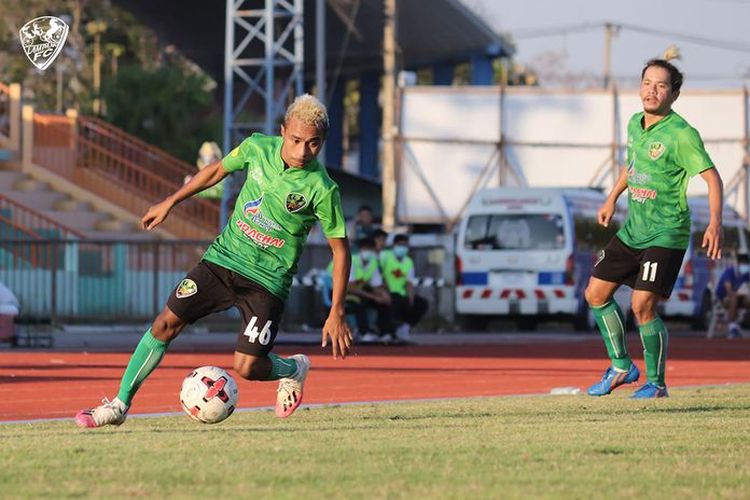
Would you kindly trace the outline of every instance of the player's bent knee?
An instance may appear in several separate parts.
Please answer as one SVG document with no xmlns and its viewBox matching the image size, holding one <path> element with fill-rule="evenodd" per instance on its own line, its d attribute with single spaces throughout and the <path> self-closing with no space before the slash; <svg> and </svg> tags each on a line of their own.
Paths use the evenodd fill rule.
<svg viewBox="0 0 750 500">
<path fill-rule="evenodd" d="M 604 305 L 607 301 L 609 297 L 605 294 L 600 291 L 597 287 L 590 283 L 586 288 L 584 292 L 584 297 L 587 303 L 591 306 L 595 307 Z"/>
<path fill-rule="evenodd" d="M 633 297 L 631 305 L 631 310 L 632 310 L 637 322 L 641 325 L 655 318 L 655 302 L 647 299 L 638 299 Z"/>
<path fill-rule="evenodd" d="M 165 307 L 153 322 L 151 328 L 152 334 L 155 338 L 164 342 L 169 342 L 177 337 L 186 324 L 182 319 L 175 315 L 172 311 Z"/>
</svg>

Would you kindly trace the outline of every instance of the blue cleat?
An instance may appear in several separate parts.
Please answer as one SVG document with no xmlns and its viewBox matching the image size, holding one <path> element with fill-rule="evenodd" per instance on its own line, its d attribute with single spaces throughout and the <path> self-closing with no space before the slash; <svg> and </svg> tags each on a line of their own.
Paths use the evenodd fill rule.
<svg viewBox="0 0 750 500">
<path fill-rule="evenodd" d="M 611 366 L 607 368 L 600 382 L 593 385 L 588 389 L 587 393 L 591 396 L 602 396 L 610 394 L 614 389 L 623 384 L 636 382 L 640 378 L 640 373 L 637 367 L 633 362 L 626 372 L 617 371 Z"/>
<path fill-rule="evenodd" d="M 648 382 L 634 392 L 630 399 L 641 399 L 664 398 L 669 397 L 666 387 L 659 387 L 656 383 L 652 382 Z"/>
</svg>

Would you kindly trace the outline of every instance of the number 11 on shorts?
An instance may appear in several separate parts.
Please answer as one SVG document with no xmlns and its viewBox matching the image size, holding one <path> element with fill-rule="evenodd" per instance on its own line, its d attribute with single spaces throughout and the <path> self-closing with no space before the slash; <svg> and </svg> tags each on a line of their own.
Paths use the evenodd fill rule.
<svg viewBox="0 0 750 500">
<path fill-rule="evenodd" d="M 654 282 L 656 277 L 658 262 L 645 261 L 643 265 L 642 281 L 647 281 Z"/>
</svg>

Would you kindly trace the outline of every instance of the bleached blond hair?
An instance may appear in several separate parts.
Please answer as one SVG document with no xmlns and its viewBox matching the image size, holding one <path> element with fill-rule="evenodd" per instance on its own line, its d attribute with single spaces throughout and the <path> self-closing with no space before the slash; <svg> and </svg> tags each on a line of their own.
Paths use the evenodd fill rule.
<svg viewBox="0 0 750 500">
<path fill-rule="evenodd" d="M 316 97 L 306 93 L 297 97 L 287 108 L 284 120 L 285 125 L 294 116 L 307 125 L 313 126 L 318 130 L 326 134 L 329 128 L 329 117 L 325 105 L 319 101 Z"/>
</svg>

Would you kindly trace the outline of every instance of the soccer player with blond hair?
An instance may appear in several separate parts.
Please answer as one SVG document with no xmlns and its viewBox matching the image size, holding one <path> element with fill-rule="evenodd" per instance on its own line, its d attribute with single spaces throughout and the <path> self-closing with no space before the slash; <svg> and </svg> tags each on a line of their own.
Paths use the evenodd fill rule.
<svg viewBox="0 0 750 500">
<path fill-rule="evenodd" d="M 276 405 L 276 415 L 283 418 L 292 414 L 302 401 L 304 383 L 310 366 L 309 358 L 302 353 L 285 358 L 271 352 L 297 264 L 312 226 L 318 221 L 333 253 L 333 282 L 332 305 L 322 331 L 322 346 L 331 341 L 333 358 L 345 357 L 352 343 L 351 332 L 345 320 L 344 299 L 351 261 L 339 189 L 317 159 L 329 127 L 328 115 L 324 105 L 311 95 L 306 94 L 296 98 L 288 108 L 278 136 L 252 135 L 222 159 L 205 167 L 175 193 L 148 209 L 142 220 L 143 228 L 150 230 L 158 226 L 178 203 L 216 184 L 232 172 L 246 170 L 246 178 L 228 223 L 206 251 L 202 259 L 175 288 L 163 309 L 139 342 L 122 377 L 117 397 L 94 408 L 82 410 L 74 418 L 81 427 L 97 427 L 123 424 L 137 390 L 158 365 L 170 344 L 185 326 L 209 314 L 236 306 L 240 311 L 243 325 L 238 335 L 234 356 L 234 371 L 246 380 L 279 381 Z"/>
</svg>

